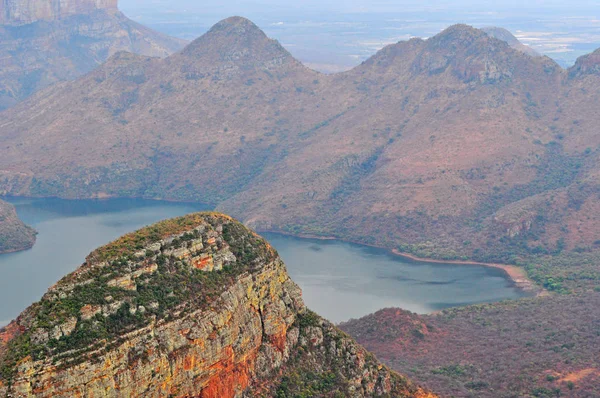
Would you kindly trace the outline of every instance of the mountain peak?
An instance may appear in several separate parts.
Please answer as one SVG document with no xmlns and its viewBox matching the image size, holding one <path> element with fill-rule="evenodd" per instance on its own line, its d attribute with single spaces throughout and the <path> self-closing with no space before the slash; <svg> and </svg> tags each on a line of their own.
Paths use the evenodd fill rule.
<svg viewBox="0 0 600 398">
<path fill-rule="evenodd" d="M 477 40 L 487 38 L 487 35 L 483 31 L 466 24 L 455 24 L 443 30 L 443 31 L 426 41 L 431 45 L 439 47 L 465 47 L 471 44 Z"/>
<path fill-rule="evenodd" d="M 511 78 L 514 72 L 514 60 L 515 50 L 511 49 L 506 42 L 490 37 L 483 31 L 468 25 L 459 24 L 451 26 L 435 36 L 426 41 L 422 52 L 418 55 L 411 68 L 412 73 L 434 75 L 441 74 L 448 71 L 464 82 L 492 83 Z"/>
<path fill-rule="evenodd" d="M 242 28 L 247 29 L 255 29 L 260 30 L 260 28 L 250 20 L 246 18 L 239 16 L 232 16 L 221 21 L 216 24 L 213 28 L 225 27 L 229 26 L 230 27 Z"/>
<path fill-rule="evenodd" d="M 183 56 L 199 60 L 203 60 L 213 66 L 215 62 L 221 64 L 225 63 L 242 69 L 263 68 L 271 69 L 293 61 L 293 57 L 276 41 L 268 38 L 266 34 L 256 25 L 246 18 L 235 16 L 223 20 L 214 25 L 208 32 L 188 45 L 182 52 Z"/>
</svg>

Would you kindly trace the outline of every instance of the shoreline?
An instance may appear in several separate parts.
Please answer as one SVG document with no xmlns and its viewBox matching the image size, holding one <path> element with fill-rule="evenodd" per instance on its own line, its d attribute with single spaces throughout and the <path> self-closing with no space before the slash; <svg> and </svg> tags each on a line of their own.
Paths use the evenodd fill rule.
<svg viewBox="0 0 600 398">
<path fill-rule="evenodd" d="M 339 241 L 369 247 L 385 250 L 391 254 L 396 256 L 405 258 L 409 260 L 421 263 L 447 264 L 450 265 L 465 265 L 478 266 L 499 269 L 503 271 L 507 277 L 515 286 L 515 287 L 524 291 L 533 293 L 536 297 L 545 296 L 549 294 L 546 290 L 536 285 L 533 281 L 528 278 L 524 269 L 520 267 L 513 265 L 494 263 L 488 263 L 465 260 L 444 260 L 429 258 L 422 258 L 409 253 L 402 252 L 396 249 L 392 249 L 385 247 L 339 238 L 332 236 L 321 236 L 306 234 L 296 234 L 271 230 L 267 230 L 259 229 L 258 232 L 263 233 L 270 233 L 303 239 L 312 239 L 326 241 Z"/>
<path fill-rule="evenodd" d="M 465 260 L 444 260 L 429 258 L 422 258 L 409 253 L 402 252 L 396 249 L 345 239 L 333 236 L 322 236 L 307 234 L 296 234 L 275 230 L 256 228 L 257 232 L 271 233 L 303 239 L 312 239 L 324 241 L 330 241 L 334 240 L 374 248 L 385 250 L 393 255 L 405 258 L 412 261 L 424 263 L 466 265 L 479 266 L 498 269 L 502 270 L 510 281 L 518 288 L 524 291 L 532 293 L 536 296 L 545 296 L 550 293 L 543 288 L 538 286 L 528 278 L 524 269 L 514 265 L 481 262 Z M 154 201 L 162 201 L 174 203 L 187 203 L 204 206 L 208 205 L 195 202 L 186 202 L 177 200 L 173 200 L 153 198 L 144 198 L 126 197 L 126 199 L 144 199 Z M 119 199 L 123 198 L 100 193 L 87 199 L 96 200 Z M 42 199 L 45 197 L 13 196 L 2 196 L 5 197 Z M 13 251 L 17 252 L 31 249 L 36 244 L 35 240 L 31 247 Z M 73 200 L 82 200 L 80 199 L 70 199 Z M 9 254 L 5 252 L 0 254 Z"/>
</svg>

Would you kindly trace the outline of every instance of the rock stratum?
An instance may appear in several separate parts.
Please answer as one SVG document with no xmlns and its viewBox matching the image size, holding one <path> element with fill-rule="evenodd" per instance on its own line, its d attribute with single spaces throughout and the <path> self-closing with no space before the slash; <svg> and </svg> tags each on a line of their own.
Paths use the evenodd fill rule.
<svg viewBox="0 0 600 398">
<path fill-rule="evenodd" d="M 0 200 L 0 254 L 28 249 L 32 247 L 36 239 L 36 231 L 32 228 L 24 224 L 18 217 L 14 206 L 6 202 Z"/>
<path fill-rule="evenodd" d="M 0 0 L 0 110 L 10 107 L 41 89 L 56 83 L 75 79 L 93 70 L 116 52 L 125 51 L 150 56 L 165 57 L 183 48 L 186 42 L 154 31 L 130 20 L 118 10 L 116 0 L 84 0 L 70 1 L 60 0 L 54 1 L 44 0 Z"/>
<path fill-rule="evenodd" d="M 104 10 L 115 13 L 118 11 L 117 0 L 2 0 L 0 3 L 0 24 L 5 25 L 22 25 L 32 23 L 41 20 L 51 21 L 78 14 L 86 14 L 98 10 Z"/>
<path fill-rule="evenodd" d="M 0 333 L 0 397 L 85 397 L 102 396 L 125 397 L 227 397 L 290 396 L 399 397 L 435 397 L 384 366 L 349 337 L 305 307 L 298 286 L 289 278 L 284 265 L 274 249 L 260 237 L 229 217 L 214 213 L 200 213 L 159 223 L 123 237 L 91 253 L 80 268 L 60 281 Z"/>
<path fill-rule="evenodd" d="M 204 202 L 240 219 L 257 229 L 307 235 L 330 236 L 409 252 L 419 257 L 530 265 L 537 283 L 556 287 L 556 279 L 570 280 L 564 271 L 573 267 L 541 267 L 539 257 L 554 257 L 562 253 L 600 255 L 600 146 L 598 102 L 600 95 L 599 57 L 596 52 L 580 59 L 567 71 L 547 57 L 532 57 L 481 30 L 458 24 L 426 40 L 416 39 L 387 46 L 352 71 L 327 76 L 308 69 L 250 21 L 235 16 L 222 21 L 182 51 L 163 59 L 118 52 L 99 68 L 77 80 L 44 91 L 1 115 L 0 193 L 49 197 L 139 197 Z M 580 280 L 596 281 L 600 272 L 591 269 L 592 275 Z M 580 264 L 593 264 L 591 257 Z"/>
</svg>

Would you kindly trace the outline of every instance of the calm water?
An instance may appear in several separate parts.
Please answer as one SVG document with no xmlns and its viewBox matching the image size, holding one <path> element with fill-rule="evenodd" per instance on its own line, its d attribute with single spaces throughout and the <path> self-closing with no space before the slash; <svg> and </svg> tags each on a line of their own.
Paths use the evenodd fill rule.
<svg viewBox="0 0 600 398">
<path fill-rule="evenodd" d="M 500 271 L 481 267 L 414 263 L 389 254 L 385 251 L 336 241 L 319 241 L 295 238 L 272 234 L 265 234 L 283 258 L 293 279 L 302 287 L 307 305 L 330 320 L 337 322 L 365 315 L 385 307 L 396 306 L 422 313 L 430 312 L 451 306 L 521 297 L 523 293 L 512 287 Z M 56 199 L 32 199 L 10 198 L 22 220 L 35 228 L 39 233 L 36 245 L 30 251 L 0 255 L 0 325 L 6 324 L 30 304 L 40 298 L 49 287 L 65 275 L 78 267 L 92 250 L 126 233 L 160 220 L 207 209 L 201 205 L 163 202 L 133 199 L 67 201 Z"/>
</svg>

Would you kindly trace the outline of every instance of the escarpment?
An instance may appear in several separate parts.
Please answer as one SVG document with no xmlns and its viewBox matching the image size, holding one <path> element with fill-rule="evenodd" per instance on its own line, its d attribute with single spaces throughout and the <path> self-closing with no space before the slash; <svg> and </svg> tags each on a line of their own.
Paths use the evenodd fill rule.
<svg viewBox="0 0 600 398">
<path fill-rule="evenodd" d="M 156 224 L 128 235 L 93 252 L 79 269 L 53 286 L 40 301 L 29 308 L 0 333 L 0 397 L 82 397 L 103 396 L 126 397 L 215 397 L 292 396 L 300 392 L 316 396 L 390 396 L 423 397 L 433 396 L 382 365 L 349 337 L 305 307 L 298 287 L 289 277 L 276 251 L 262 238 L 229 217 L 214 213 L 198 213 Z"/>
<path fill-rule="evenodd" d="M 93 70 L 115 54 L 124 51 L 152 57 L 165 57 L 183 48 L 186 42 L 152 30 L 131 20 L 118 10 L 117 0 L 0 0 L 0 57 L 2 64 L 0 71 L 0 111 L 13 106 L 24 99 L 56 83 L 73 80 Z"/>
<path fill-rule="evenodd" d="M 82 14 L 98 10 L 105 10 L 111 12 L 117 12 L 117 0 L 51 0 L 2 0 L 0 3 L 0 24 L 18 25 L 31 23 L 40 20 L 54 20 L 77 14 Z"/>
</svg>

